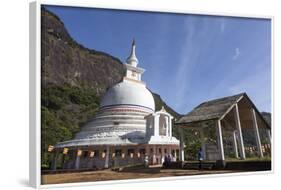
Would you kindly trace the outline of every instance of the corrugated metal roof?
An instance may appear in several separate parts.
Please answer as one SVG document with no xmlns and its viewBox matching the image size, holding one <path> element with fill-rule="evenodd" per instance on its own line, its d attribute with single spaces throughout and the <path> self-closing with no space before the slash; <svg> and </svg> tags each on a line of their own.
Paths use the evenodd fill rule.
<svg viewBox="0 0 281 190">
<path fill-rule="evenodd" d="M 184 123 L 189 123 L 202 121 L 209 120 L 218 119 L 224 115 L 228 110 L 231 106 L 232 106 L 242 97 L 246 95 L 246 93 L 241 93 L 235 95 L 221 98 L 209 101 L 202 103 L 196 107 L 190 112 L 186 115 L 182 117 L 176 122 L 177 124 Z"/>
</svg>

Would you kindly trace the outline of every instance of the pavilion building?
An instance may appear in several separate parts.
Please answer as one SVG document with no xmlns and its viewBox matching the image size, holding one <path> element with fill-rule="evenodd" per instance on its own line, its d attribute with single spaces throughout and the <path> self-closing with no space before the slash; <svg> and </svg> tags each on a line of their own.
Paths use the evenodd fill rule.
<svg viewBox="0 0 281 190">
<path fill-rule="evenodd" d="M 180 143 L 180 161 L 190 160 L 189 153 L 184 154 L 185 142 L 191 139 L 184 140 L 183 130 L 193 134 L 193 137 L 198 138 L 201 143 L 201 148 L 204 156 L 204 160 L 217 161 L 223 161 L 258 157 L 262 158 L 266 156 L 271 158 L 271 127 L 265 120 L 254 104 L 247 95 L 246 93 L 237 94 L 237 95 L 230 96 L 209 101 L 202 103 L 196 107 L 190 112 L 175 122 L 181 132 Z"/>
<path fill-rule="evenodd" d="M 179 151 L 179 142 L 176 138 L 172 136 L 172 121 L 173 117 L 163 108 L 155 113 L 155 104 L 153 96 L 150 91 L 146 88 L 146 84 L 140 79 L 145 70 L 137 66 L 138 62 L 136 55 L 136 46 L 133 40 L 131 53 L 124 64 L 125 74 L 122 81 L 108 89 L 102 99 L 99 110 L 95 118 L 83 126 L 73 139 L 69 141 L 61 142 L 54 146 L 54 155 L 51 169 L 56 170 L 59 161 L 62 168 L 67 169 L 100 168 L 107 168 L 116 166 L 131 165 L 140 163 L 144 163 L 144 160 L 147 155 L 150 164 L 162 164 L 164 156 L 168 154 L 175 160 Z"/>
</svg>

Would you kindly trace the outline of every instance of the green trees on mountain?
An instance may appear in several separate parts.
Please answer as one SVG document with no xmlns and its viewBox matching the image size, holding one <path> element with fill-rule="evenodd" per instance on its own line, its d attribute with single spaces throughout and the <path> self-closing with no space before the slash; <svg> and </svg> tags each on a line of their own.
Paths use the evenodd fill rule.
<svg viewBox="0 0 281 190">
<path fill-rule="evenodd" d="M 41 139 L 42 165 L 48 165 L 47 150 L 49 145 L 55 145 L 56 143 L 72 139 L 77 131 L 78 132 L 81 126 L 90 119 L 94 117 L 98 109 L 99 105 L 99 99 L 96 95 L 95 90 L 85 86 L 73 86 L 66 84 L 58 86 L 54 84 L 49 84 L 42 88 L 41 101 Z"/>
</svg>

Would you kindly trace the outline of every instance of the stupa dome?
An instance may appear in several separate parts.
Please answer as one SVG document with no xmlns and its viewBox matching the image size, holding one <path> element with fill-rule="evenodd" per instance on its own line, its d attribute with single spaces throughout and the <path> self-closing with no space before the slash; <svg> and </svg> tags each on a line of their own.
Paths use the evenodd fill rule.
<svg viewBox="0 0 281 190">
<path fill-rule="evenodd" d="M 134 82 L 127 81 L 125 80 L 115 85 L 109 89 L 108 90 L 105 95 L 104 95 L 100 105 L 101 109 L 107 107 L 123 105 L 133 106 L 137 106 L 150 109 L 151 111 L 155 111 L 155 106 L 154 99 L 151 93 L 145 86 L 145 85 Z"/>
</svg>

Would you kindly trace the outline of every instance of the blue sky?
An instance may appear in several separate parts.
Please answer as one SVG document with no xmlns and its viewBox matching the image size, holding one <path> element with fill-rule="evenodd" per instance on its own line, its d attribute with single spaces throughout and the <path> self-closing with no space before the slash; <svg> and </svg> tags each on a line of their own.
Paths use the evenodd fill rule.
<svg viewBox="0 0 281 190">
<path fill-rule="evenodd" d="M 142 78 L 146 83 L 148 88 L 159 94 L 166 103 L 179 113 L 184 114 L 190 111 L 196 106 L 204 101 L 236 94 L 242 92 L 246 92 L 260 111 L 271 111 L 271 21 L 267 19 L 255 19 L 228 17 L 222 17 L 198 15 L 158 13 L 93 9 L 47 6 L 48 10 L 56 14 L 64 23 L 71 36 L 79 43 L 88 48 L 106 52 L 118 58 L 124 62 L 129 55 L 132 39 L 136 38 L 138 66 L 147 69 Z"/>
</svg>

